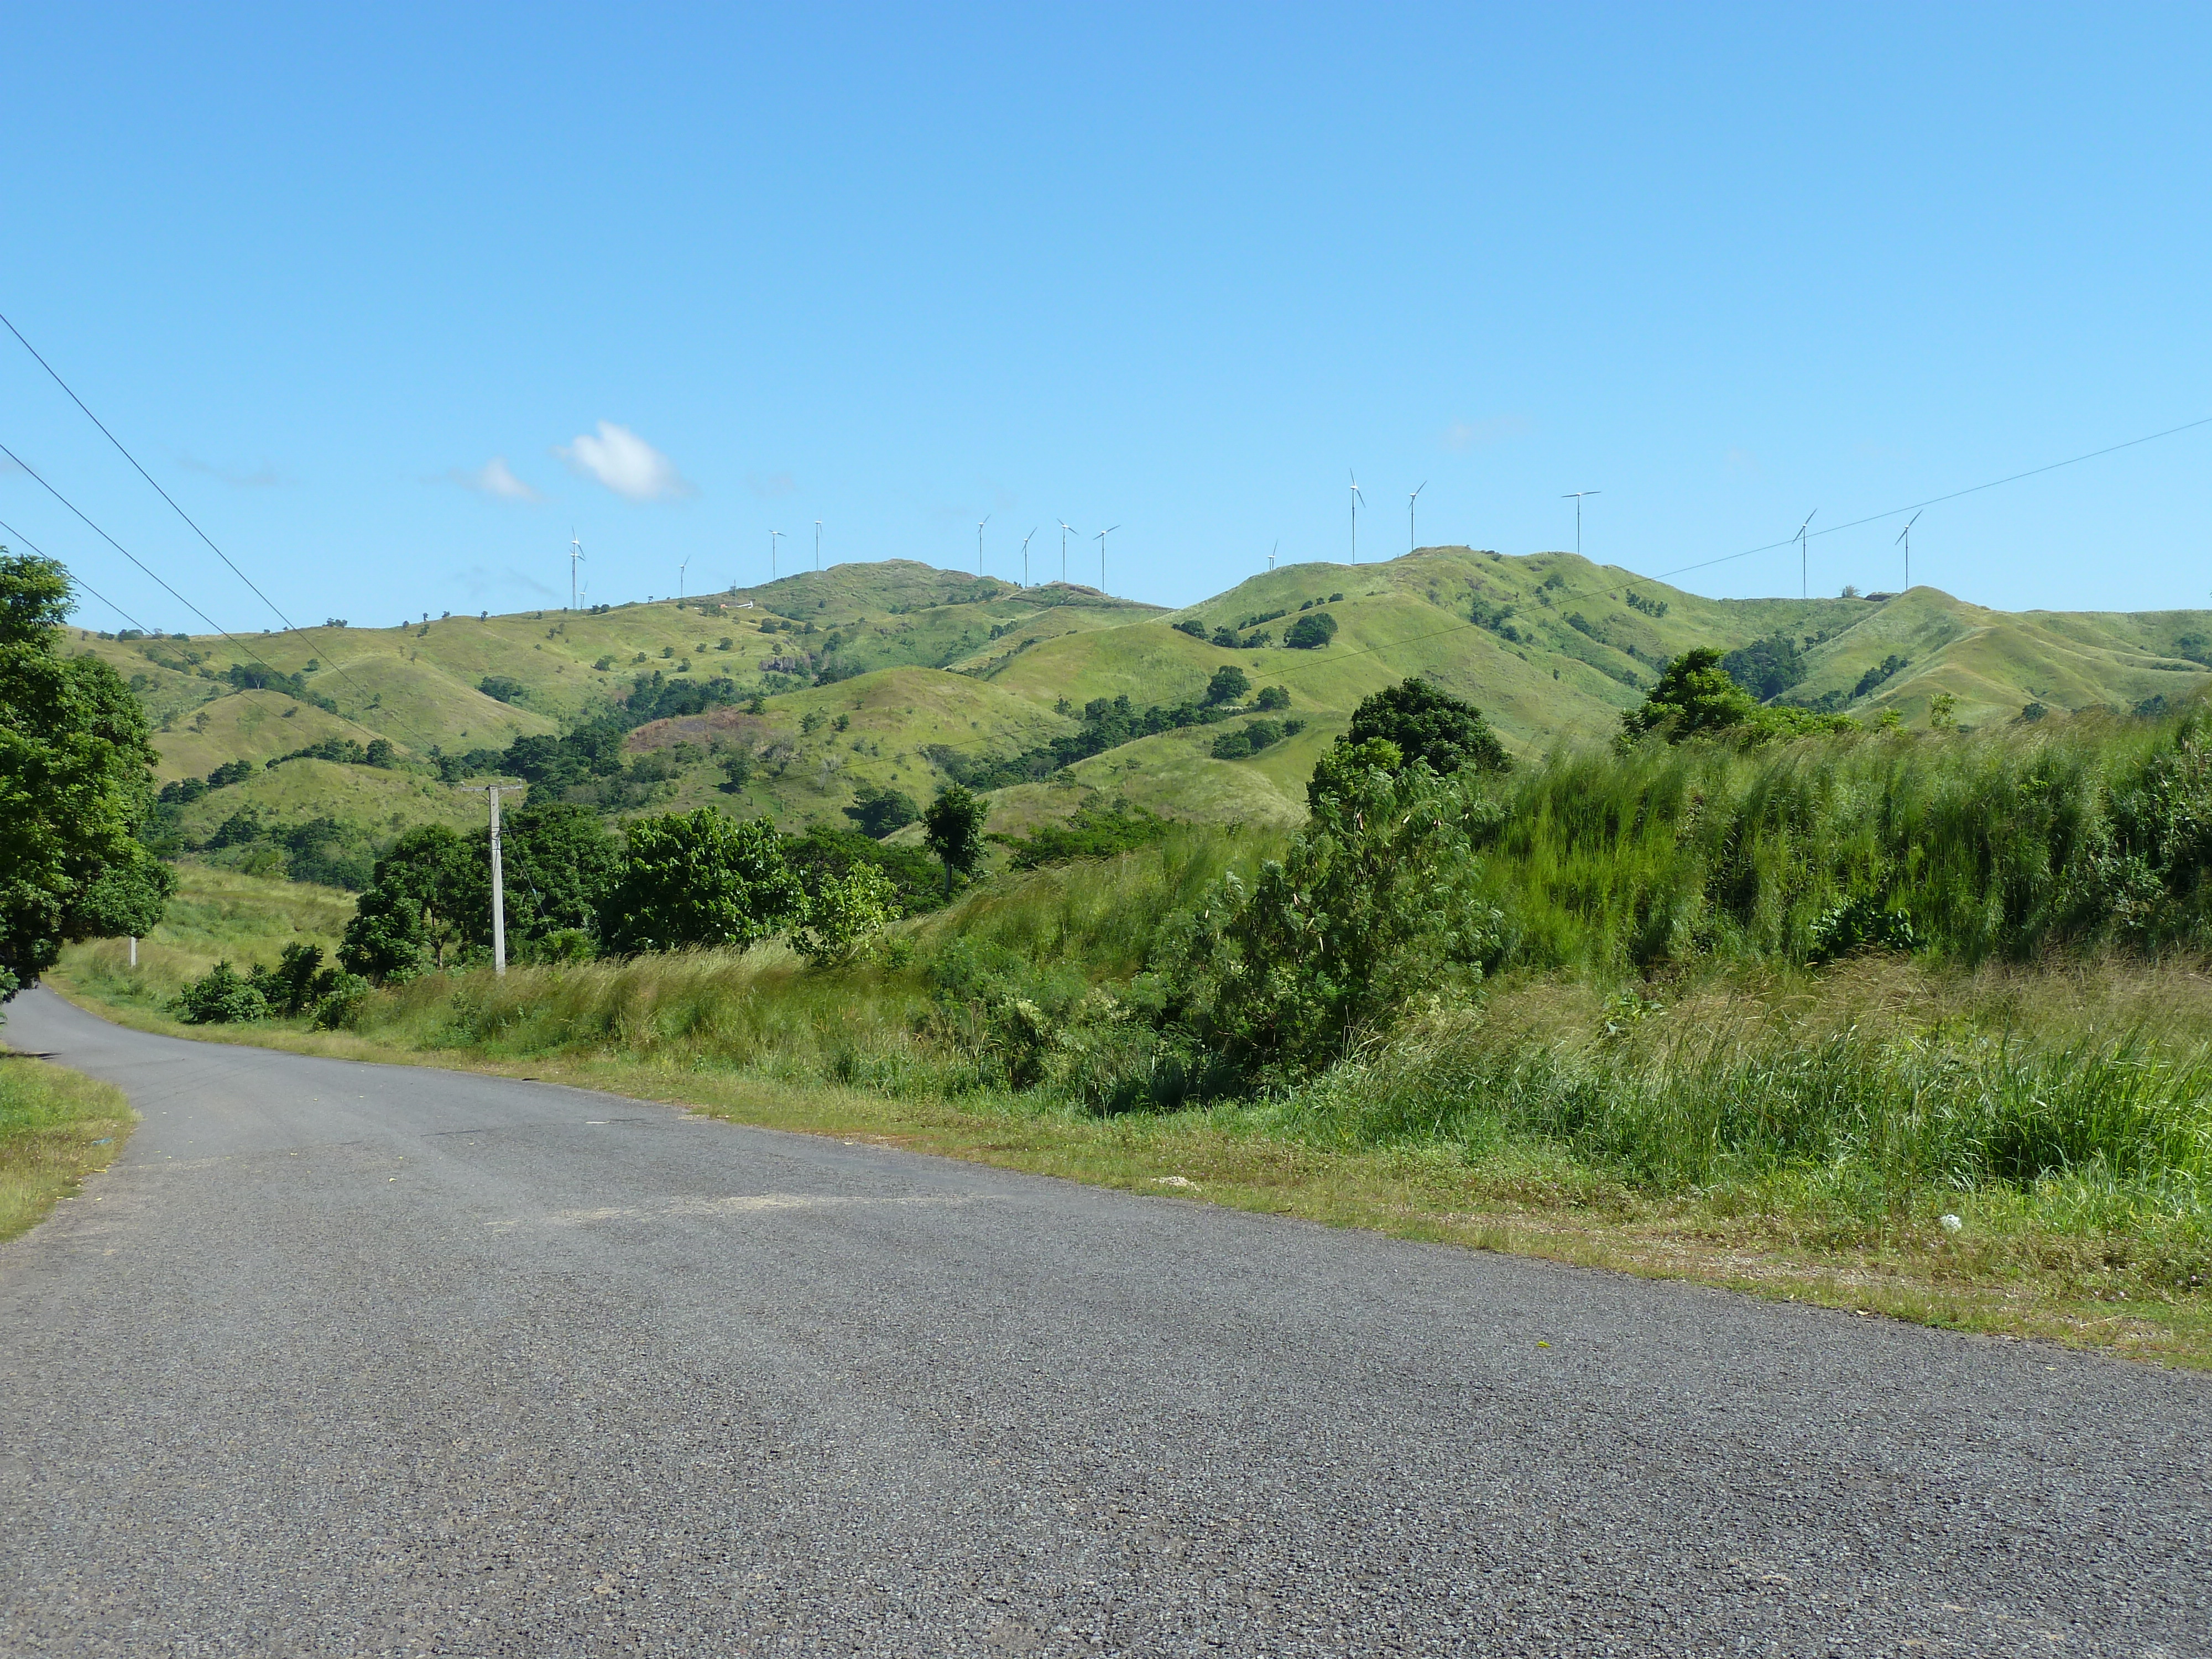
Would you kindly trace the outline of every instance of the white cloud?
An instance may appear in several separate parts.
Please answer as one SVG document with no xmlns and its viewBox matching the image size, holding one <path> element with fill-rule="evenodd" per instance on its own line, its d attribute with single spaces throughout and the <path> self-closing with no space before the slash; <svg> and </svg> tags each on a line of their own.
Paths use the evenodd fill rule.
<svg viewBox="0 0 2212 1659">
<path fill-rule="evenodd" d="M 513 474 L 503 456 L 495 456 L 480 470 L 454 469 L 450 475 L 453 482 L 475 492 L 500 499 L 534 503 L 544 499 L 540 492 Z"/>
<path fill-rule="evenodd" d="M 1523 434 L 1528 428 L 1528 418 L 1520 415 L 1506 415 L 1474 422 L 1456 422 L 1446 428 L 1441 438 L 1442 447 L 1451 451 L 1464 451 L 1473 447 L 1493 443 Z"/>
<path fill-rule="evenodd" d="M 592 479 L 629 501 L 643 502 L 695 495 L 696 488 L 682 477 L 669 459 L 629 429 L 608 421 L 599 422 L 597 434 L 580 434 L 569 445 L 556 447 L 554 453 L 578 474 Z"/>
</svg>

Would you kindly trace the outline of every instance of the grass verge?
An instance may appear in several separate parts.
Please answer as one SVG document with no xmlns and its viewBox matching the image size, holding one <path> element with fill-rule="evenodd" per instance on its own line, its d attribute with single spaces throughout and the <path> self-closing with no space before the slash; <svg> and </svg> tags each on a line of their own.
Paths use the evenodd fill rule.
<svg viewBox="0 0 2212 1659">
<path fill-rule="evenodd" d="M 2015 1339 L 2042 1340 L 2148 1361 L 2212 1369 L 2212 1310 L 2200 1294 L 2163 1294 L 2103 1258 L 2094 1236 L 2075 1243 L 1986 1206 L 1955 1236 L 1916 1206 L 1869 1224 L 1834 1224 L 1792 1193 L 1737 1182 L 1656 1197 L 1576 1161 L 1565 1150 L 1514 1139 L 1496 1144 L 1328 1145 L 1268 1106 L 1235 1106 L 1100 1118 L 1018 1093 L 877 1091 L 733 1066 L 706 1048 L 668 1048 L 641 1054 L 587 1047 L 500 1055 L 474 1046 L 419 1046 L 422 1032 L 402 1026 L 399 1041 L 275 1025 L 181 1027 L 147 1000 L 115 996 L 112 973 L 87 958 L 82 982 L 66 968 L 47 982 L 80 1004 L 135 1029 L 341 1058 L 525 1077 L 673 1104 L 735 1122 L 890 1146 L 1133 1191 L 1662 1279 L 1690 1280 L 1767 1297 Z"/>
<path fill-rule="evenodd" d="M 43 1219 L 58 1200 L 77 1195 L 86 1177 L 107 1167 L 120 1152 L 135 1119 L 122 1091 L 112 1085 L 0 1046 L 0 1242 L 15 1237 Z"/>
</svg>

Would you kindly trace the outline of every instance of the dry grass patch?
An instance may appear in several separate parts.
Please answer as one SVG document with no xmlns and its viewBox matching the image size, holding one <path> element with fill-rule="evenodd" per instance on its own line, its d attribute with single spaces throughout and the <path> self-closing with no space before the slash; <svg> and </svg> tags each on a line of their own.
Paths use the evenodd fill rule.
<svg viewBox="0 0 2212 1659">
<path fill-rule="evenodd" d="M 0 1240 L 13 1238 L 40 1221 L 58 1200 L 76 1195 L 85 1178 L 112 1164 L 136 1120 L 120 1089 L 12 1050 L 0 1048 Z"/>
</svg>

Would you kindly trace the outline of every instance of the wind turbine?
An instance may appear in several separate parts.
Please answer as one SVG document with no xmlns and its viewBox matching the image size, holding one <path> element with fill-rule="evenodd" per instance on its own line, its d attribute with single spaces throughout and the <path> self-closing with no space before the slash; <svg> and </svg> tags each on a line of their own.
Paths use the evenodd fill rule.
<svg viewBox="0 0 2212 1659">
<path fill-rule="evenodd" d="M 1419 494 L 1425 489 L 1425 481 L 1409 495 L 1409 553 L 1414 550 L 1416 545 L 1414 526 L 1414 504 L 1417 501 Z"/>
<path fill-rule="evenodd" d="M 679 564 L 679 588 L 678 605 L 680 608 L 684 600 L 686 576 L 688 570 L 689 558 Z"/>
<path fill-rule="evenodd" d="M 1576 549 L 1578 557 L 1581 554 L 1583 547 L 1582 532 L 1582 504 L 1583 497 L 1601 494 L 1601 490 L 1584 490 L 1564 494 L 1562 499 L 1575 499 L 1577 502 L 1577 538 Z"/>
<path fill-rule="evenodd" d="M 1903 545 L 1905 566 L 1905 590 L 1909 591 L 1911 585 L 1910 575 L 1910 530 L 1922 514 L 1917 513 L 1902 530 L 1897 541 Z"/>
<path fill-rule="evenodd" d="M 1107 537 L 1120 527 L 1118 525 L 1097 532 L 1097 538 L 1101 543 L 1101 580 L 1100 587 L 1103 594 L 1107 592 L 1106 566 Z"/>
<path fill-rule="evenodd" d="M 572 598 L 571 611 L 576 609 L 578 605 L 576 564 L 585 557 L 580 540 L 576 537 L 572 526 L 571 558 Z"/>
<path fill-rule="evenodd" d="M 1356 472 L 1352 472 L 1351 485 L 1351 562 L 1357 565 L 1357 517 L 1359 508 L 1364 503 L 1364 497 L 1356 481 Z"/>
<path fill-rule="evenodd" d="M 1270 553 L 1268 556 L 1268 568 L 1271 572 L 1276 568 L 1276 558 L 1279 547 L 1279 539 L 1278 538 L 1271 548 Z"/>
<path fill-rule="evenodd" d="M 786 534 L 781 531 L 772 530 L 769 533 L 771 538 L 771 572 L 772 580 L 776 580 L 777 574 L 776 556 L 777 552 L 777 541 Z"/>
<path fill-rule="evenodd" d="M 821 550 L 823 521 L 817 520 L 815 523 L 816 534 L 815 540 L 816 564 L 817 574 L 821 569 Z"/>
<path fill-rule="evenodd" d="M 1801 599 L 1809 598 L 1808 568 L 1808 527 L 1813 517 L 1817 515 L 1817 508 L 1808 515 L 1793 539 L 1798 540 L 1801 547 Z"/>
<path fill-rule="evenodd" d="M 1067 550 L 1067 539 L 1069 535 L 1076 533 L 1065 521 L 1060 521 L 1059 526 L 1061 534 L 1062 574 L 1060 580 L 1064 585 L 1067 580 L 1066 559 Z"/>
<path fill-rule="evenodd" d="M 978 521 L 978 574 L 980 579 L 983 574 L 983 530 L 992 514 L 987 514 L 982 520 Z"/>
<path fill-rule="evenodd" d="M 1035 527 L 1024 537 L 1022 545 L 1022 553 L 1024 576 L 1023 587 L 1025 591 L 1030 586 L 1028 551 L 1030 541 L 1036 533 L 1038 527 Z"/>
</svg>

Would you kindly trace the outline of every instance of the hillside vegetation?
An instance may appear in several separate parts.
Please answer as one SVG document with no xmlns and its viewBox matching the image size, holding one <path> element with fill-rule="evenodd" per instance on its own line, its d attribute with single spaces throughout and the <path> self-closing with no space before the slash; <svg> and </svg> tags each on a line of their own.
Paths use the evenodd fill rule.
<svg viewBox="0 0 2212 1659">
<path fill-rule="evenodd" d="M 370 851 L 410 822 L 465 823 L 483 805 L 458 785 L 527 779 L 622 817 L 712 805 L 740 816 L 767 813 L 787 830 L 844 822 L 857 795 L 890 790 L 924 802 L 949 780 L 1084 738 L 1086 708 L 1126 696 L 1133 717 L 1188 706 L 1249 728 L 1249 703 L 1207 706 L 1207 686 L 1232 664 L 1255 688 L 1280 687 L 1298 730 L 1224 757 L 1215 725 L 1182 724 L 981 782 L 997 830 L 1017 832 L 1112 801 L 1187 820 L 1291 826 L 1304 817 L 1304 778 L 1362 698 L 1416 673 L 1480 706 L 1510 750 L 1523 756 L 1610 734 L 1676 654 L 1711 646 L 1763 697 L 1798 706 L 1922 725 L 1940 696 L 1969 728 L 2045 714 L 2176 708 L 2212 675 L 2212 613 L 2006 615 L 1925 588 L 1875 599 L 1712 601 L 1561 553 L 1518 558 L 1438 547 L 1377 566 L 1302 565 L 1258 575 L 1200 605 L 1173 612 L 1057 583 L 1029 589 L 905 562 L 848 565 L 702 599 L 421 620 L 389 629 L 330 625 L 295 635 L 142 639 L 72 630 L 71 646 L 112 663 L 149 711 L 165 782 L 200 778 L 245 762 L 251 773 L 174 808 L 169 849 L 203 847 L 244 808 L 282 836 L 328 817 Z M 589 727 L 609 733 L 586 770 L 527 763 L 513 744 Z M 385 766 L 271 759 L 337 744 L 364 750 L 380 737 L 391 746 Z M 1293 649 L 1287 637 L 1320 615 L 1334 627 L 1323 644 Z"/>
</svg>

